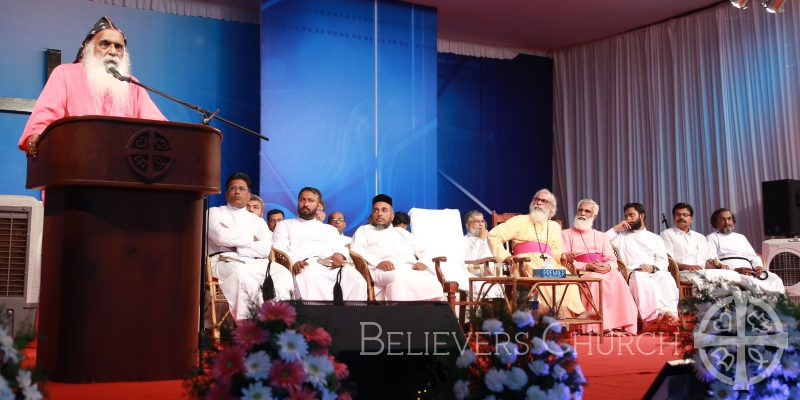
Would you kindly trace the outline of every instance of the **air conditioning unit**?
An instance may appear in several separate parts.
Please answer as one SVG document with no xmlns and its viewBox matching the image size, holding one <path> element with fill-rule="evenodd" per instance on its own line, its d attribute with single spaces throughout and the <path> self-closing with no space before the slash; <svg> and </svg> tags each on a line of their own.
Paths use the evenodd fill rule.
<svg viewBox="0 0 800 400">
<path fill-rule="evenodd" d="M 40 291 L 42 237 L 43 233 L 43 206 L 41 202 L 30 196 L 20 196 L 0 195 L 0 304 L 3 308 L 0 318 L 5 319 L 10 334 L 14 335 L 22 325 L 35 323 Z"/>
<path fill-rule="evenodd" d="M 772 239 L 764 241 L 762 245 L 762 251 L 766 264 L 767 269 L 772 273 L 776 274 L 782 279 L 787 292 L 787 296 L 800 300 L 800 238 L 793 238 L 791 239 Z"/>
</svg>

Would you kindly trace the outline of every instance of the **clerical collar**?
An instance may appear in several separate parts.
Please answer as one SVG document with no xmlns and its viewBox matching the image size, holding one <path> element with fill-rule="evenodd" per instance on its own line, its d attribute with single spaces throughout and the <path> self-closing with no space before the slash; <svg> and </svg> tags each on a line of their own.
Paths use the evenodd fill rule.
<svg viewBox="0 0 800 400">
<path fill-rule="evenodd" d="M 681 234 L 689 235 L 691 233 L 691 229 L 690 228 L 688 232 L 685 232 L 679 228 L 675 226 L 672 227 L 672 228 L 676 233 Z"/>
<path fill-rule="evenodd" d="M 227 207 L 230 211 L 235 212 L 239 212 L 243 211 L 247 212 L 246 207 L 238 208 L 234 207 L 229 204 L 226 204 Z"/>
</svg>

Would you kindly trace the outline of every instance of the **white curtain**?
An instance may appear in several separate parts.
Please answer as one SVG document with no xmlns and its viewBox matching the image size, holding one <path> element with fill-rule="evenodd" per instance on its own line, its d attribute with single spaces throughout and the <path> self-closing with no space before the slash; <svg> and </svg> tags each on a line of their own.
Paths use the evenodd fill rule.
<svg viewBox="0 0 800 400">
<path fill-rule="evenodd" d="M 519 49 L 472 43 L 462 42 L 439 38 L 437 41 L 437 51 L 443 53 L 450 53 L 462 55 L 487 58 L 506 59 L 512 59 L 521 54 L 525 54 L 545 57 L 549 57 L 550 52 L 542 50 Z"/>
<path fill-rule="evenodd" d="M 780 179 L 800 179 L 800 132 L 796 129 L 800 123 L 800 51 L 800 3 L 788 3 L 784 14 L 768 14 L 756 3 L 741 11 L 726 3 L 699 13 L 591 43 L 554 51 L 554 190 L 570 226 L 578 200 L 591 197 L 602 206 L 594 227 L 604 231 L 622 219 L 622 205 L 633 201 L 643 203 L 648 211 L 646 226 L 658 234 L 665 227 L 659 224 L 663 212 L 672 226 L 671 207 L 678 202 L 688 202 L 695 208 L 694 230 L 706 234 L 713 231 L 708 218 L 717 207 L 731 208 L 737 218 L 736 230 L 748 237 L 758 253 L 764 239 L 761 182 Z"/>
<path fill-rule="evenodd" d="M 199 17 L 215 19 L 238 22 L 260 24 L 260 15 L 257 9 L 249 9 L 197 0 L 88 0 L 94 2 L 113 5 L 168 13 L 178 15 Z"/>
</svg>

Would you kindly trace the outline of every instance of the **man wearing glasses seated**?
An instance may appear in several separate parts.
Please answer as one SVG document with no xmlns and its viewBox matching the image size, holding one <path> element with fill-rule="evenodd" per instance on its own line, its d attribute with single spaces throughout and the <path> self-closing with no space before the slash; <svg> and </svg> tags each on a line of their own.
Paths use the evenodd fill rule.
<svg viewBox="0 0 800 400">
<path fill-rule="evenodd" d="M 219 285 L 231 308 L 232 314 L 237 321 L 249 318 L 249 308 L 251 304 L 260 305 L 270 294 L 262 295 L 262 290 L 268 270 L 274 285 L 276 300 L 289 300 L 294 287 L 292 276 L 289 270 L 276 264 L 270 266 L 268 260 L 271 248 L 271 233 L 264 219 L 248 211 L 246 206 L 251 197 L 250 191 L 251 181 L 245 173 L 237 172 L 228 177 L 225 184 L 227 205 L 210 208 L 208 212 L 208 247 L 213 277 L 219 279 Z"/>
<path fill-rule="evenodd" d="M 344 235 L 343 231 L 347 225 L 343 214 L 339 211 L 334 211 L 329 215 L 328 220 L 328 224 L 336 228 L 340 234 L 342 245 L 346 246 L 351 244 L 352 239 L 348 236 Z"/>
</svg>

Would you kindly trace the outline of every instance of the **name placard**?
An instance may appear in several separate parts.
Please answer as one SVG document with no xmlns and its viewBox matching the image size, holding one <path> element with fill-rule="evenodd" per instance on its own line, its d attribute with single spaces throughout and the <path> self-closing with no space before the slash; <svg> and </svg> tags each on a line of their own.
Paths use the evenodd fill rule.
<svg viewBox="0 0 800 400">
<path fill-rule="evenodd" d="M 566 278 L 567 271 L 564 269 L 532 269 L 533 277 L 538 278 L 558 278 L 562 279 Z"/>
</svg>

